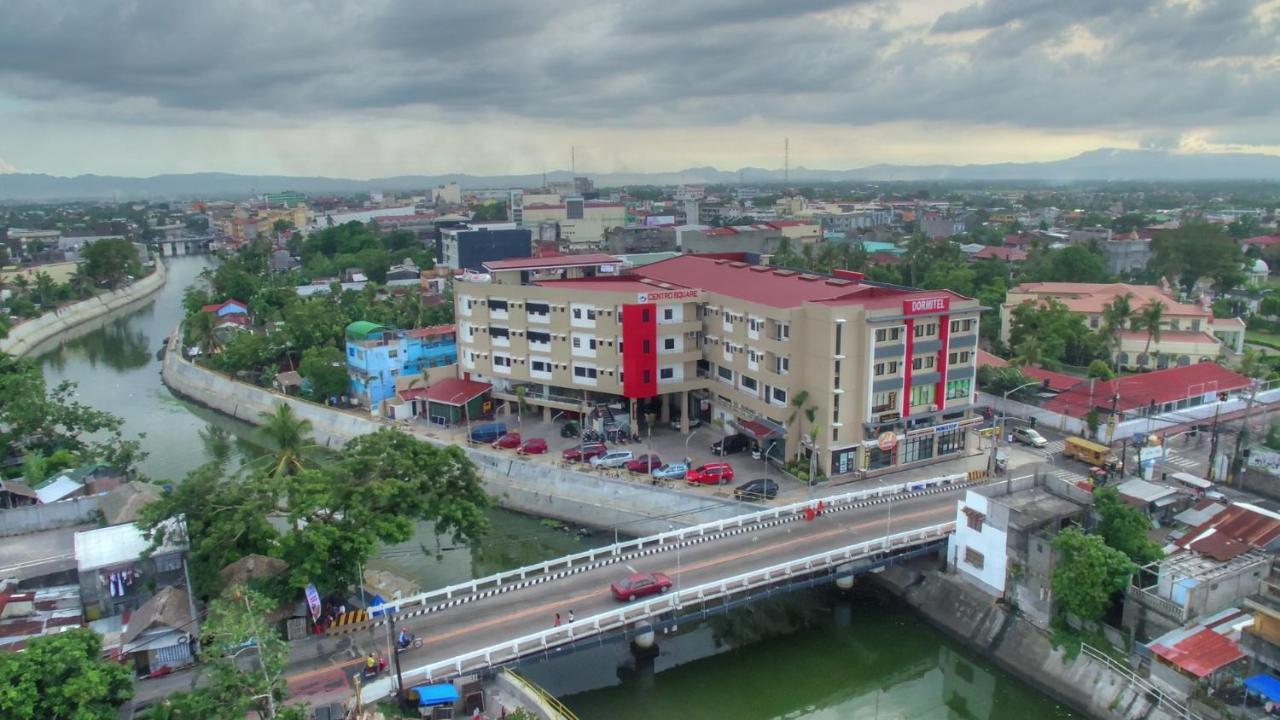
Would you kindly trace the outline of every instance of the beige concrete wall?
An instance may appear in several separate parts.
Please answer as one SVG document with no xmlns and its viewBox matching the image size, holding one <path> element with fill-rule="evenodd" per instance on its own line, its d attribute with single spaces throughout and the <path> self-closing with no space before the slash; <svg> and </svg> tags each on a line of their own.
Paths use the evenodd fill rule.
<svg viewBox="0 0 1280 720">
<path fill-rule="evenodd" d="M 27 355 L 44 342 L 57 338 L 77 326 L 96 319 L 147 298 L 160 290 L 166 281 L 166 271 L 162 262 L 157 262 L 155 271 L 126 287 L 98 295 L 26 321 L 10 328 L 8 336 L 0 341 L 0 351 L 19 357 Z"/>
</svg>

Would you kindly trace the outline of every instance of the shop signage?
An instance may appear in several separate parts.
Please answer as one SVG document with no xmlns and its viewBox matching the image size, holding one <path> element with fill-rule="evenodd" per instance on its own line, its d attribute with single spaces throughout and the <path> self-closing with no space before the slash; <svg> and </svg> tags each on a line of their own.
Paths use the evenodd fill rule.
<svg viewBox="0 0 1280 720">
<path fill-rule="evenodd" d="M 877 441 L 877 447 L 882 451 L 887 452 L 891 451 L 896 447 L 897 441 L 897 437 L 895 433 L 891 431 L 888 431 L 881 434 Z"/>
<path fill-rule="evenodd" d="M 679 289 L 677 290 L 658 290 L 637 294 L 637 303 L 643 304 L 678 301 L 683 300 L 696 300 L 700 298 L 700 290 L 694 289 Z"/>
<path fill-rule="evenodd" d="M 950 297 L 942 296 L 943 297 L 922 298 L 903 300 L 903 314 L 908 316 L 931 313 L 948 312 Z"/>
<path fill-rule="evenodd" d="M 319 595 L 315 586 L 309 583 L 305 588 L 305 595 L 312 617 L 313 622 L 318 621 L 321 610 L 321 604 Z"/>
</svg>

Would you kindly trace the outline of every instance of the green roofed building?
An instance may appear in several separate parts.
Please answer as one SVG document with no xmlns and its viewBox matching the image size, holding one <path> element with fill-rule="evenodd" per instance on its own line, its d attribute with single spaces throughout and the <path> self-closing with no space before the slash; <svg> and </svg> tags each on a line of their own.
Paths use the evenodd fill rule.
<svg viewBox="0 0 1280 720">
<path fill-rule="evenodd" d="M 283 205 L 292 208 L 305 203 L 307 199 L 306 195 L 295 191 L 284 191 L 275 193 L 264 193 L 263 198 L 267 203 L 275 205 Z"/>
<path fill-rule="evenodd" d="M 350 323 L 345 330 L 345 334 L 348 340 L 360 342 L 369 340 L 374 335 L 381 335 L 386 329 L 384 326 L 368 321 L 361 320 Z"/>
</svg>

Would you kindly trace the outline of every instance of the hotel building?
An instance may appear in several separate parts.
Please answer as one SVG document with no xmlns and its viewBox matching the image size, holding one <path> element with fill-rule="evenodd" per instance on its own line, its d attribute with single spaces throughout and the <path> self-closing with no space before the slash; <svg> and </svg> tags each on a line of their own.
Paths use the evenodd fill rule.
<svg viewBox="0 0 1280 720">
<path fill-rule="evenodd" d="M 924 291 L 866 281 L 859 273 L 840 271 L 828 276 L 746 262 L 743 255 L 684 255 L 635 268 L 625 268 L 616 256 L 596 254 L 485 262 L 485 274 L 466 275 L 455 282 L 459 370 L 467 378 L 493 383 L 495 397 L 515 402 L 519 385 L 526 403 L 543 408 L 548 418 L 557 410 L 577 411 L 597 403 L 623 404 L 634 418 L 649 416 L 662 423 L 678 416 L 683 433 L 691 416 L 752 436 L 772 457 L 789 458 L 815 451 L 820 472 L 831 477 L 880 472 L 955 456 L 965 449 L 968 429 L 980 422 L 975 415 L 975 361 L 980 307 L 976 301 L 948 291 Z"/>
</svg>

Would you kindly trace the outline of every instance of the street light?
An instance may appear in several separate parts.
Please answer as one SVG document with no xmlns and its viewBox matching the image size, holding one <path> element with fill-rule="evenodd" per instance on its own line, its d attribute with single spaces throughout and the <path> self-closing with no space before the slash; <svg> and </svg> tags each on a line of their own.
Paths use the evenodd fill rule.
<svg viewBox="0 0 1280 720">
<path fill-rule="evenodd" d="M 470 445 L 469 428 L 470 423 L 469 416 L 469 411 L 468 402 L 463 401 L 462 405 L 464 416 L 465 427 L 467 428 L 466 439 Z M 466 391 L 460 391 L 449 399 L 449 403 L 453 404 L 460 398 L 466 396 Z"/>
<path fill-rule="evenodd" d="M 1007 399 L 1013 393 L 1024 388 L 1042 384 L 1040 380 L 1035 381 L 1022 384 L 1007 391 L 1002 395 L 1001 410 L 999 417 L 997 418 L 998 428 L 998 437 L 993 441 L 988 467 L 988 474 L 994 474 L 996 463 L 996 454 L 999 443 L 1004 437 Z"/>
<path fill-rule="evenodd" d="M 699 427 L 691 431 L 686 438 L 685 445 L 685 455 L 684 459 L 689 460 L 689 464 L 691 464 L 691 458 L 689 454 L 689 448 L 690 442 L 693 436 L 700 432 L 701 428 Z"/>
</svg>

